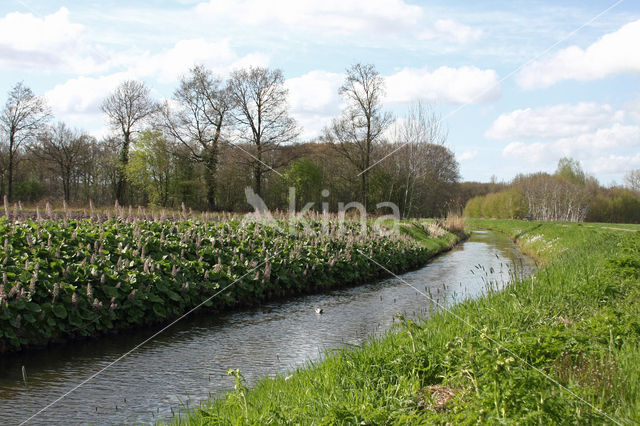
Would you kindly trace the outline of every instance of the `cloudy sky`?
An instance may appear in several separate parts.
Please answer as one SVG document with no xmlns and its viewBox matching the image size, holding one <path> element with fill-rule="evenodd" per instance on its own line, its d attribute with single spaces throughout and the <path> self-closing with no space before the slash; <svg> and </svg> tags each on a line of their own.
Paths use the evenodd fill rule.
<svg viewBox="0 0 640 426">
<path fill-rule="evenodd" d="M 291 111 L 304 129 L 304 138 L 316 137 L 326 123 L 342 109 L 337 91 L 346 67 L 358 62 L 374 64 L 386 80 L 386 108 L 399 115 L 416 99 L 433 105 L 440 112 L 449 131 L 448 143 L 459 159 L 464 180 L 510 179 L 519 172 L 553 171 L 559 158 L 568 155 L 581 161 L 585 169 L 605 184 L 620 182 L 628 170 L 640 168 L 640 4 L 635 0 L 506 1 L 328 0 L 224 0 L 194 1 L 189 0 L 67 1 L 3 0 L 0 4 L 0 103 L 14 84 L 21 80 L 37 94 L 45 96 L 57 119 L 100 136 L 109 132 L 99 106 L 102 100 L 124 79 L 136 78 L 147 82 L 157 99 L 170 98 L 179 77 L 195 63 L 204 64 L 224 78 L 232 69 L 253 64 L 283 69 L 287 81 Z"/>
</svg>

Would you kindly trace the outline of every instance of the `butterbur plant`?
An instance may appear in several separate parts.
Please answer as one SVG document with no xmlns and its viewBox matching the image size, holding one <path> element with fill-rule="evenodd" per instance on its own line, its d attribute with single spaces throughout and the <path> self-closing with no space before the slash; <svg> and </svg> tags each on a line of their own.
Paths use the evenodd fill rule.
<svg viewBox="0 0 640 426">
<path fill-rule="evenodd" d="M 424 264 L 433 253 L 417 242 L 399 234 L 382 235 L 369 226 L 370 232 L 363 233 L 359 221 L 339 222 L 331 218 L 308 218 L 306 230 L 298 222 L 294 227 L 305 232 L 290 233 L 286 217 L 276 218 L 276 225 L 225 216 L 216 216 L 211 220 L 188 219 L 180 220 L 122 217 L 105 215 L 95 219 L 47 219 L 18 221 L 0 217 L 0 234 L 5 237 L 0 252 L 2 277 L 0 323 L 0 352 L 78 335 L 90 335 L 169 320 L 206 301 L 204 309 L 219 310 L 258 304 L 269 299 L 359 283 L 381 276 L 383 272 L 367 256 L 397 272 Z M 212 298 L 220 289 L 232 285 L 226 293 Z M 19 327 L 14 326 L 17 313 L 23 316 Z M 30 321 L 40 316 L 44 312 L 44 321 Z M 33 249 L 25 237 L 31 235 Z"/>
</svg>

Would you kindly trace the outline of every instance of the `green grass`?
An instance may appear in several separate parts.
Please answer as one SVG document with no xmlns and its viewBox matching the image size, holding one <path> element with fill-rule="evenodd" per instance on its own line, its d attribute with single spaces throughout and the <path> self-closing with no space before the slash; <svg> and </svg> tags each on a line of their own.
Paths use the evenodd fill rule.
<svg viewBox="0 0 640 426">
<path fill-rule="evenodd" d="M 498 230 L 515 238 L 524 250 L 535 255 L 542 265 L 534 277 L 517 282 L 502 292 L 493 292 L 479 299 L 465 302 L 420 323 L 406 321 L 382 338 L 373 340 L 361 349 L 332 351 L 322 361 L 296 371 L 289 377 L 266 378 L 247 389 L 240 372 L 235 372 L 237 389 L 175 419 L 174 423 L 215 424 L 430 424 L 509 423 L 542 424 L 637 423 L 640 418 L 640 233 L 615 230 L 616 225 L 580 224 L 559 224 L 517 221 L 473 220 L 470 226 Z"/>
</svg>

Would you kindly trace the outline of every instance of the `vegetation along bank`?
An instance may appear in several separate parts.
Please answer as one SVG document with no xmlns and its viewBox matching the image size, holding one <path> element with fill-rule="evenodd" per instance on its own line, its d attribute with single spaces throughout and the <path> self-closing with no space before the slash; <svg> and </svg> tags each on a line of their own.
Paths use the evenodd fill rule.
<svg viewBox="0 0 640 426">
<path fill-rule="evenodd" d="M 576 424 L 603 423 L 619 424 L 640 422 L 640 226 L 551 223 L 516 221 L 474 220 L 471 226 L 497 230 L 511 235 L 524 250 L 539 259 L 541 266 L 533 277 L 521 280 L 500 292 L 491 291 L 483 297 L 456 305 L 448 312 L 443 311 L 420 323 L 405 321 L 393 332 L 358 349 L 330 352 L 324 361 L 298 370 L 289 377 L 266 378 L 248 389 L 239 371 L 230 371 L 236 378 L 235 390 L 175 419 L 174 423 L 257 424 L 379 424 L 563 423 Z"/>
<path fill-rule="evenodd" d="M 199 219 L 165 220 L 148 220 L 130 217 L 129 219 L 113 218 L 102 220 L 79 219 L 10 221 L 0 217 L 0 353 L 59 340 L 99 334 L 173 319 L 205 301 L 204 309 L 219 310 L 258 304 L 266 300 L 366 281 L 383 275 L 373 260 L 397 272 L 419 267 L 437 253 L 453 246 L 459 237 L 440 228 L 441 235 L 426 246 L 403 234 L 396 233 L 386 236 L 374 231 L 370 223 L 364 233 L 359 222 L 328 222 L 325 229 L 320 219 L 290 224 L 284 220 L 269 224 L 232 218 L 228 220 L 208 221 Z"/>
</svg>

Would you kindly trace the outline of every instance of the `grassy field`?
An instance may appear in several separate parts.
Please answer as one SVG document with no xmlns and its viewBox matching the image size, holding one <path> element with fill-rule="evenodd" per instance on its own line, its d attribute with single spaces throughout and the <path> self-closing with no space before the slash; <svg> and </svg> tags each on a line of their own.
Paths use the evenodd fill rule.
<svg viewBox="0 0 640 426">
<path fill-rule="evenodd" d="M 294 372 L 291 376 L 265 379 L 248 389 L 239 371 L 228 372 L 236 377 L 236 388 L 223 398 L 211 401 L 186 415 L 174 419 L 174 423 L 253 424 L 462 424 L 473 423 L 578 424 L 601 423 L 626 424 L 640 422 L 640 233 L 637 228 L 607 224 L 559 224 L 516 221 L 474 220 L 471 227 L 494 229 L 511 235 L 524 250 L 537 258 L 541 266 L 535 276 L 518 282 L 501 292 L 492 292 L 477 300 L 464 302 L 421 323 L 405 322 L 383 338 L 372 341 L 361 349 L 330 352 L 325 360 Z"/>
</svg>

